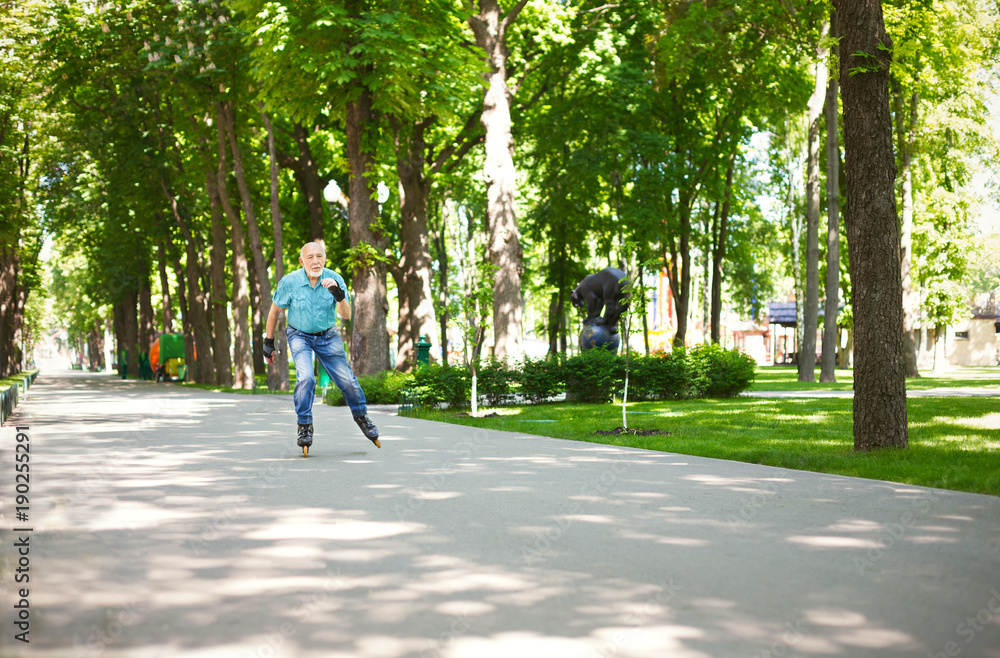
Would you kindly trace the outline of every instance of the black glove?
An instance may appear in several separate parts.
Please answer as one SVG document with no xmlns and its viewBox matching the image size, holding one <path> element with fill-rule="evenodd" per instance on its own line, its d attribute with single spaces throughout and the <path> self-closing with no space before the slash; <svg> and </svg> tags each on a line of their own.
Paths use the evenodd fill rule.
<svg viewBox="0 0 1000 658">
<path fill-rule="evenodd" d="M 342 302 L 345 298 L 345 292 L 338 284 L 334 284 L 328 288 L 333 296 L 336 302 Z"/>
<path fill-rule="evenodd" d="M 275 347 L 275 343 L 274 338 L 269 338 L 265 337 L 263 341 L 263 355 L 266 360 L 270 360 L 272 356 L 277 351 Z"/>
</svg>

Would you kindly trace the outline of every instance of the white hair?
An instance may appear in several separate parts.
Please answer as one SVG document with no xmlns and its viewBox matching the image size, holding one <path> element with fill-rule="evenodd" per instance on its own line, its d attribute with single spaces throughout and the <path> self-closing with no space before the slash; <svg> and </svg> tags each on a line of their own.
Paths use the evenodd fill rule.
<svg viewBox="0 0 1000 658">
<path fill-rule="evenodd" d="M 314 242 L 309 242 L 304 245 L 300 250 L 300 257 L 304 260 L 305 254 L 305 250 L 309 245 L 314 245 L 320 248 L 321 252 L 325 258 L 326 254 L 325 249 L 322 244 L 316 241 L 312 241 Z"/>
</svg>

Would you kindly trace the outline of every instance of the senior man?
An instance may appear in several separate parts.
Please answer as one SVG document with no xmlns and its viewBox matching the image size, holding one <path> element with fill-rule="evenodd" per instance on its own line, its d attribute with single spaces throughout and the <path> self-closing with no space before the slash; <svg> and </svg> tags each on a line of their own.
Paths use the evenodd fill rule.
<svg viewBox="0 0 1000 658">
<path fill-rule="evenodd" d="M 362 432 L 379 449 L 379 430 L 368 417 L 365 395 L 349 364 L 337 326 L 337 315 L 346 320 L 351 319 L 351 307 L 346 284 L 340 275 L 325 267 L 326 255 L 323 246 L 315 241 L 301 247 L 299 261 L 302 267 L 279 280 L 267 320 L 263 351 L 267 363 L 275 363 L 274 331 L 281 311 L 288 310 L 286 337 L 295 365 L 297 377 L 293 398 L 297 421 L 297 444 L 307 453 L 313 442 L 313 407 L 316 383 L 313 365 L 314 355 L 340 390 Z"/>
</svg>

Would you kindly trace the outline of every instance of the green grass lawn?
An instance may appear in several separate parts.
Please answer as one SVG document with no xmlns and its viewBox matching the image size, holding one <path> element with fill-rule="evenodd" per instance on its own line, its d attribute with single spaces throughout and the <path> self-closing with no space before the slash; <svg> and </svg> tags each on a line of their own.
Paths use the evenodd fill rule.
<svg viewBox="0 0 1000 658">
<path fill-rule="evenodd" d="M 16 384 L 21 386 L 24 378 L 38 371 L 36 368 L 31 370 L 24 371 L 6 378 L 0 379 L 0 388 L 5 389 L 9 388 L 11 385 Z"/>
<path fill-rule="evenodd" d="M 856 453 L 853 449 L 851 399 L 770 399 L 748 398 L 635 403 L 629 405 L 629 427 L 666 430 L 670 435 L 636 436 L 600 436 L 594 432 L 611 430 L 621 425 L 621 405 L 586 405 L 561 403 L 498 409 L 499 417 L 462 417 L 451 411 L 423 411 L 421 418 L 494 429 L 731 460 L 994 495 L 1000 495 L 1000 399 L 993 397 L 967 398 L 912 398 L 908 402 L 910 449 Z"/>
<path fill-rule="evenodd" d="M 797 372 L 794 366 L 769 366 L 757 368 L 756 380 L 750 391 L 833 390 L 853 390 L 853 370 L 835 370 L 836 383 L 819 383 L 820 373 L 819 367 L 815 372 L 815 382 L 810 383 L 797 381 Z M 923 390 L 937 388 L 982 387 L 1000 389 L 1000 366 L 990 367 L 953 367 L 946 374 L 938 375 L 930 371 L 920 371 L 920 378 L 907 378 L 907 388 L 913 390 Z"/>
</svg>

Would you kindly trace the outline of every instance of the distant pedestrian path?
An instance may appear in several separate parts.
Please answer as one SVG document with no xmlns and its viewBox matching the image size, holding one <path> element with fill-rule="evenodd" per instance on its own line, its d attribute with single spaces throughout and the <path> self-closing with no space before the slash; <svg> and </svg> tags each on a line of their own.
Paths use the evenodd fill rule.
<svg viewBox="0 0 1000 658">
<path fill-rule="evenodd" d="M 1000 396 L 1000 367 L 954 367 L 942 373 L 931 371 L 921 371 L 921 377 L 906 380 L 907 397 L 989 397 Z M 756 380 L 750 390 L 741 395 L 750 397 L 773 398 L 834 398 L 853 397 L 853 370 L 836 370 L 836 382 L 823 383 L 819 381 L 819 369 L 815 372 L 816 382 L 799 382 L 794 367 L 760 367 L 756 373 Z"/>
<path fill-rule="evenodd" d="M 1000 396 L 1000 388 L 974 387 L 958 388 L 942 387 L 927 389 L 907 389 L 907 398 L 930 397 L 985 397 Z M 742 396 L 765 398 L 853 398 L 854 390 L 797 390 L 793 391 L 745 391 Z"/>
<path fill-rule="evenodd" d="M 316 440 L 306 460 L 294 443 L 294 414 L 286 396 L 228 394 L 77 372 L 42 372 L 0 437 L 2 517 L 0 628 L 3 655 L 32 657 L 347 656 L 358 658 L 528 658 L 786 656 L 996 656 L 1000 631 L 1000 498 L 711 459 L 472 428 L 372 412 L 382 432 L 380 451 L 359 434 L 347 408 L 316 407 Z M 15 463 L 30 464 L 30 492 L 15 502 Z M 30 583 L 15 584 L 16 568 L 30 574 Z"/>
</svg>

